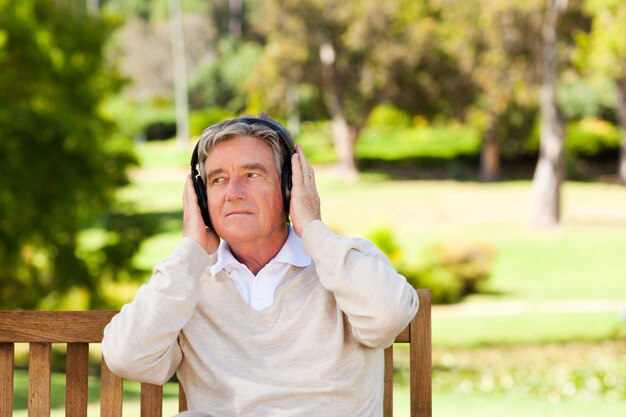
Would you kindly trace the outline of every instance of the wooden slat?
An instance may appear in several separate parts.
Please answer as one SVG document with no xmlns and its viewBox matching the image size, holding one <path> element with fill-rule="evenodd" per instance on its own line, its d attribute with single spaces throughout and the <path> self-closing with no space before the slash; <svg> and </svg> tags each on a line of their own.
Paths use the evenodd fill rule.
<svg viewBox="0 0 626 417">
<path fill-rule="evenodd" d="M 397 343 L 408 343 L 410 340 L 409 326 L 407 326 L 401 333 L 396 336 L 395 341 Z"/>
<path fill-rule="evenodd" d="M 0 343 L 0 417 L 12 417 L 13 402 L 14 366 L 14 343 Z"/>
<path fill-rule="evenodd" d="M 430 290 L 418 290 L 420 305 L 418 313 L 410 324 L 410 373 L 411 395 L 411 417 L 432 417 L 432 372 L 431 317 L 431 294 Z"/>
<path fill-rule="evenodd" d="M 383 413 L 384 417 L 393 417 L 393 345 L 384 350 L 384 390 L 383 409 Z"/>
<path fill-rule="evenodd" d="M 146 383 L 142 383 L 141 386 L 141 417 L 162 417 L 162 386 Z"/>
<path fill-rule="evenodd" d="M 86 343 L 68 343 L 67 347 L 66 370 L 66 417 L 87 417 L 88 392 L 88 363 L 89 345 Z"/>
<path fill-rule="evenodd" d="M 59 342 L 63 343 L 74 342 L 82 342 L 86 343 L 101 342 L 103 334 L 103 329 L 106 325 L 117 312 L 113 311 L 0 311 L 0 342 L 27 342 Z"/>
<path fill-rule="evenodd" d="M 181 382 L 179 382 L 179 412 L 182 412 L 187 410 L 188 409 L 187 402 L 186 394 L 185 393 L 184 388 Z"/>
<path fill-rule="evenodd" d="M 51 356 L 51 343 L 30 343 L 29 350 L 28 390 L 28 413 L 29 417 L 49 417 L 50 413 Z"/>
<path fill-rule="evenodd" d="M 100 406 L 100 417 L 122 417 L 122 404 L 123 380 L 111 372 L 106 364 L 104 358 L 102 358 Z"/>
</svg>

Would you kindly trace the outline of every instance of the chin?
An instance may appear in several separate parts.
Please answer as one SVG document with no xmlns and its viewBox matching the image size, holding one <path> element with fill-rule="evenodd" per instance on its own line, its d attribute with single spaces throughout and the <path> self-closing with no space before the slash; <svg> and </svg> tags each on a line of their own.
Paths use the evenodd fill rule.
<svg viewBox="0 0 626 417">
<path fill-rule="evenodd" d="M 227 242 L 245 241 L 253 239 L 261 234 L 258 227 L 250 222 L 242 221 L 238 221 L 234 222 L 230 222 L 217 228 L 216 230 L 221 238 Z"/>
</svg>

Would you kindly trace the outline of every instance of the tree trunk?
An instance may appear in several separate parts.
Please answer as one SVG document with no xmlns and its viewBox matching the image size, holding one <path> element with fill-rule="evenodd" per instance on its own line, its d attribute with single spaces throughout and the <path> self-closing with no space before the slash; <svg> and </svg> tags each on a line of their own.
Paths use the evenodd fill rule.
<svg viewBox="0 0 626 417">
<path fill-rule="evenodd" d="M 339 159 L 338 164 L 338 172 L 348 180 L 356 180 L 358 174 L 354 153 L 357 131 L 355 127 L 350 125 L 344 115 L 342 101 L 342 91 L 340 86 L 340 82 L 336 79 L 334 66 L 335 58 L 335 51 L 331 43 L 323 43 L 320 48 L 320 57 L 322 64 L 322 69 L 326 92 L 325 91 L 326 103 L 332 118 L 332 126 L 334 145 Z"/>
<path fill-rule="evenodd" d="M 620 127 L 622 139 L 621 143 L 618 168 L 618 178 L 622 183 L 626 184 L 626 76 L 622 77 L 622 78 L 615 80 L 617 103 L 617 111 Z"/>
<path fill-rule="evenodd" d="M 90 15 L 95 15 L 99 12 L 100 6 L 100 1 L 98 0 L 86 0 L 86 6 L 87 10 Z"/>
<path fill-rule="evenodd" d="M 498 117 L 492 114 L 490 117 L 490 124 L 484 135 L 484 139 L 481 151 L 480 172 L 481 181 L 486 182 L 493 182 L 498 180 L 500 175 L 500 144 L 498 138 Z"/>
<path fill-rule="evenodd" d="M 332 115 L 332 129 L 335 148 L 339 158 L 338 169 L 339 173 L 345 178 L 349 180 L 356 180 L 358 177 L 358 172 L 354 155 L 354 151 L 356 135 L 356 129 L 348 124 L 348 123 L 341 113 Z"/>
<path fill-rule="evenodd" d="M 241 38 L 242 32 L 242 0 L 228 0 L 229 6 L 229 13 L 228 30 L 229 34 L 232 39 L 237 40 Z"/>
<path fill-rule="evenodd" d="M 531 205 L 531 219 L 534 224 L 544 226 L 557 226 L 560 220 L 561 200 L 561 187 L 564 177 L 564 132 L 556 101 L 557 55 L 557 34 L 556 29 L 559 15 L 568 1 L 556 0 L 548 0 L 542 32 L 544 44 L 542 54 L 542 84 L 540 94 L 541 123 L 540 130 L 540 153 L 533 180 L 533 193 Z"/>
<path fill-rule="evenodd" d="M 178 144 L 181 149 L 187 149 L 189 138 L 187 81 L 185 49 L 182 17 L 179 0 L 169 0 L 168 2 L 170 17 L 170 31 L 173 66 L 173 79 L 175 90 L 176 123 L 177 129 L 177 140 Z"/>
</svg>

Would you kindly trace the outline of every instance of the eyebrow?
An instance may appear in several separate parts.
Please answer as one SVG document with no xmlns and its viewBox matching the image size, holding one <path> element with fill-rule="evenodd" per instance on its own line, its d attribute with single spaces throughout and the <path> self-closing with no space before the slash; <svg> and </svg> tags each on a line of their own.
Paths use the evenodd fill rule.
<svg viewBox="0 0 626 417">
<path fill-rule="evenodd" d="M 253 170 L 260 171 L 266 174 L 269 172 L 267 170 L 262 164 L 258 163 L 249 163 L 245 164 L 241 167 L 247 170 Z"/>
<path fill-rule="evenodd" d="M 260 171 L 265 174 L 269 173 L 268 172 L 268 171 L 262 164 L 258 163 L 247 163 L 241 166 L 245 170 L 253 170 Z M 226 170 L 222 168 L 217 168 L 207 172 L 206 178 L 208 179 L 215 175 L 222 174 L 226 172 Z"/>
</svg>

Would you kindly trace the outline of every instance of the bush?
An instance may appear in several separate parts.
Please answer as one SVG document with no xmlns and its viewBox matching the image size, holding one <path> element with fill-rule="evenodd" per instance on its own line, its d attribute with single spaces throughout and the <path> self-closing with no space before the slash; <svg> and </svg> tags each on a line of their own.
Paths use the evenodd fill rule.
<svg viewBox="0 0 626 417">
<path fill-rule="evenodd" d="M 392 263 L 395 263 L 401 260 L 402 256 L 402 252 L 400 247 L 397 243 L 393 234 L 391 230 L 387 229 L 379 229 L 369 233 L 367 238 L 371 241 L 389 258 Z"/>
<path fill-rule="evenodd" d="M 478 292 L 480 285 L 490 277 L 495 251 L 491 246 L 481 243 L 462 245 L 446 245 L 438 243 L 428 246 L 423 250 L 421 258 L 417 265 L 410 267 L 400 267 L 399 270 L 415 288 L 431 288 L 433 303 L 452 303 L 457 302 L 467 295 Z"/>
<path fill-rule="evenodd" d="M 390 104 L 381 104 L 374 108 L 367 121 L 367 126 L 376 126 L 396 129 L 401 128 L 407 128 L 411 126 L 411 119 L 408 114 Z"/>
<path fill-rule="evenodd" d="M 610 150 L 617 150 L 620 145 L 620 134 L 618 129 L 610 123 L 599 119 L 588 117 L 576 122 L 570 123 L 568 126 L 566 136 L 566 147 L 571 152 L 581 156 L 594 156 Z"/>
<path fill-rule="evenodd" d="M 422 250 L 420 259 L 417 264 L 409 266 L 404 264 L 402 251 L 391 230 L 387 229 L 378 229 L 369 233 L 368 237 L 382 252 L 386 254 L 399 273 L 405 276 L 410 284 L 415 288 L 425 288 L 430 289 L 433 303 L 444 304 L 457 302 L 467 295 L 478 292 L 480 285 L 490 277 L 495 251 L 493 247 L 484 243 L 462 244 L 448 245 L 437 243 L 426 247 Z"/>
<path fill-rule="evenodd" d="M 568 123 L 566 129 L 565 146 L 568 153 L 583 157 L 591 157 L 617 151 L 620 145 L 620 136 L 619 129 L 609 122 L 593 117 L 587 117 L 581 120 Z M 528 140 L 527 146 L 529 151 L 538 151 L 539 147 L 540 136 L 539 125 L 537 124 Z"/>
</svg>

